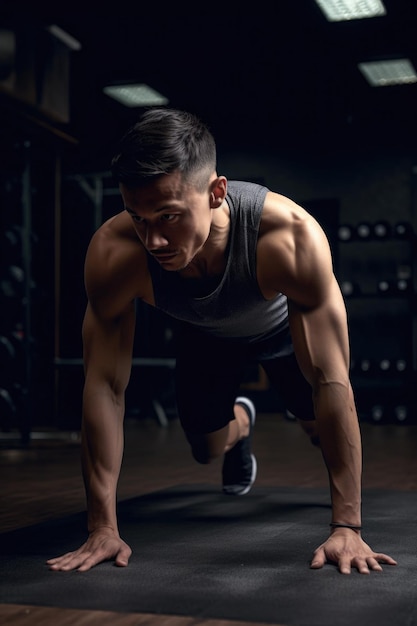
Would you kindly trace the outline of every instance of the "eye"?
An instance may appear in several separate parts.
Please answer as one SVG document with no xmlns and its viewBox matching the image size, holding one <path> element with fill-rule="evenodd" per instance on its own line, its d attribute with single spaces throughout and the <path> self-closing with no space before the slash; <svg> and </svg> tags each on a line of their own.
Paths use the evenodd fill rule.
<svg viewBox="0 0 417 626">
<path fill-rule="evenodd" d="M 134 214 L 130 214 L 132 219 L 135 223 L 143 223 L 143 218 L 139 216 Z"/>
<path fill-rule="evenodd" d="M 178 216 L 175 214 L 164 214 L 161 216 L 161 220 L 164 221 L 172 221 Z"/>
</svg>

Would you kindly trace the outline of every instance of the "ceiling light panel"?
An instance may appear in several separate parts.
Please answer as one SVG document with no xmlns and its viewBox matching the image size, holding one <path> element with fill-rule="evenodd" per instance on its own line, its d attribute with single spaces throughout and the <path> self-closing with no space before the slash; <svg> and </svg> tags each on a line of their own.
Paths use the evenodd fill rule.
<svg viewBox="0 0 417 626">
<path fill-rule="evenodd" d="M 397 59 L 393 60 L 389 60 L 368 62 L 358 63 L 359 69 L 365 77 L 371 86 L 385 86 L 411 84 L 417 82 L 417 74 L 410 60 L 408 59 Z"/>
<path fill-rule="evenodd" d="M 328 21 L 339 21 L 359 19 L 376 17 L 386 15 L 386 10 L 383 4 L 380 0 L 316 0 L 317 4 L 323 12 Z"/>
<path fill-rule="evenodd" d="M 120 102 L 124 105 L 128 107 L 153 106 L 163 106 L 168 104 L 168 99 L 157 91 L 145 84 L 128 84 L 124 85 L 114 85 L 104 87 L 103 92 L 110 97 Z"/>
</svg>

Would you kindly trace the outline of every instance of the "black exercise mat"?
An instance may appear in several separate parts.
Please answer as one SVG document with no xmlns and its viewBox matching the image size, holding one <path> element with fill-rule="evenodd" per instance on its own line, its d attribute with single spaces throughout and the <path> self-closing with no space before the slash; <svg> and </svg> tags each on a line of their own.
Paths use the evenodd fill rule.
<svg viewBox="0 0 417 626">
<path fill-rule="evenodd" d="M 254 488 L 247 496 L 235 498 L 224 496 L 213 486 L 181 486 L 122 502 L 119 506 L 119 518 L 122 537 L 132 546 L 134 553 L 128 568 L 117 568 L 109 561 L 86 573 L 49 571 L 45 563 L 46 559 L 78 547 L 85 537 L 85 514 L 79 514 L 0 535 L 1 567 L 0 602 L 81 609 L 157 613 L 217 619 L 227 619 L 314 626 L 397 626 L 417 624 L 417 532 L 417 498 L 415 493 L 378 490 L 364 491 L 364 538 L 375 550 L 388 553 L 399 562 L 398 566 L 384 566 L 384 571 L 360 576 L 355 569 L 350 576 L 340 575 L 334 565 L 326 565 L 322 570 L 310 570 L 309 563 L 312 552 L 326 538 L 330 513 L 328 493 L 325 489 L 279 488 Z"/>
</svg>

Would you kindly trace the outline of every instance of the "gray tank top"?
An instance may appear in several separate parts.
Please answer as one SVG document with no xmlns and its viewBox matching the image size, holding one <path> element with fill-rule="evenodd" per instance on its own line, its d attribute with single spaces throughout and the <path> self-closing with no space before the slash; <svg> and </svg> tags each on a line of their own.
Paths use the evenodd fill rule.
<svg viewBox="0 0 417 626">
<path fill-rule="evenodd" d="M 165 271 L 149 254 L 148 263 L 152 279 L 156 307 L 173 317 L 190 323 L 218 337 L 237 338 L 250 342 L 255 341 L 279 334 L 288 328 L 287 301 L 285 296 L 281 294 L 271 300 L 265 300 L 259 288 L 256 275 L 256 252 L 259 227 L 267 188 L 253 183 L 229 181 L 226 200 L 230 210 L 230 229 L 226 268 L 221 279 L 210 293 L 202 297 L 196 297 L 187 292 L 187 281 L 175 272 Z"/>
</svg>

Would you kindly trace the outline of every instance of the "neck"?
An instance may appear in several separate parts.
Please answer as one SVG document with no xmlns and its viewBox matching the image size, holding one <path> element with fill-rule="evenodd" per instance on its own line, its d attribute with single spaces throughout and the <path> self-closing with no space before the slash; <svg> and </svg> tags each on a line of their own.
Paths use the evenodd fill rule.
<svg viewBox="0 0 417 626">
<path fill-rule="evenodd" d="M 227 253 L 230 225 L 230 218 L 229 209 L 225 201 L 219 209 L 213 209 L 213 217 L 210 230 L 209 235 L 202 249 L 185 269 L 180 271 L 181 276 L 185 278 L 192 278 L 219 277 L 224 271 Z"/>
</svg>

